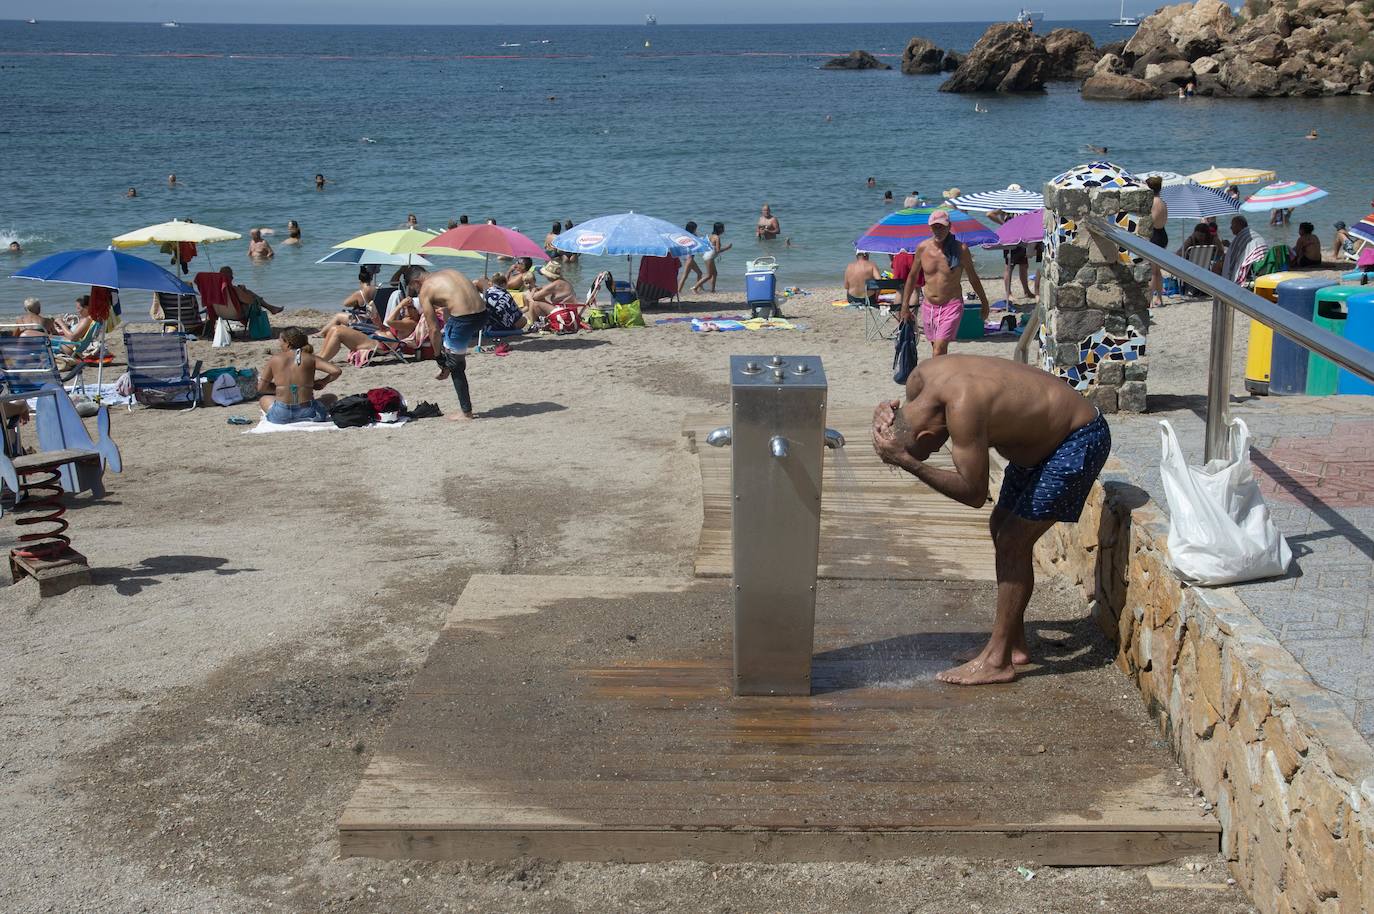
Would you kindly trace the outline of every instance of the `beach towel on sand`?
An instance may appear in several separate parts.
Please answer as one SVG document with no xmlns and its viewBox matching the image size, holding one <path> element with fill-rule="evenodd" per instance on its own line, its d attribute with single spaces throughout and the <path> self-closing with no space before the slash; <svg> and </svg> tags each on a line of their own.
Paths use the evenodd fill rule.
<svg viewBox="0 0 1374 914">
<path fill-rule="evenodd" d="M 335 425 L 332 421 L 320 422 L 299 422 L 287 424 L 279 424 L 267 422 L 265 418 L 260 418 L 259 422 L 251 428 L 244 430 L 241 434 L 262 434 L 282 432 L 302 432 L 335 431 L 348 430 Z M 373 429 L 380 428 L 393 428 L 404 424 L 410 420 L 402 416 L 398 421 L 391 423 L 373 423 L 359 428 Z"/>
</svg>

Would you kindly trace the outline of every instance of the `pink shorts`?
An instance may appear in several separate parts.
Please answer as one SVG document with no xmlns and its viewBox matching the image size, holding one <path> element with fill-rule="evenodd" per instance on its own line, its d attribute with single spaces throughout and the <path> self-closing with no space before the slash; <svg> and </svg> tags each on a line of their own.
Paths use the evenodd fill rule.
<svg viewBox="0 0 1374 914">
<path fill-rule="evenodd" d="M 959 325 L 963 317 L 964 300 L 960 297 L 941 304 L 934 304 L 928 300 L 923 300 L 920 309 L 925 334 L 928 340 L 952 341 L 956 338 Z"/>
</svg>

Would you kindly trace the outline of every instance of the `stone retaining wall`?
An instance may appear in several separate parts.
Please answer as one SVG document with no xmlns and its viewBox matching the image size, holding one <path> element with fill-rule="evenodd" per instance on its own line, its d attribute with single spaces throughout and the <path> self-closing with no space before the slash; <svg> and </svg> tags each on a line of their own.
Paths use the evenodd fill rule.
<svg viewBox="0 0 1374 914">
<path fill-rule="evenodd" d="M 1167 563 L 1167 520 L 1138 487 L 1118 482 L 1099 483 L 1077 525 L 1060 524 L 1036 548 L 1040 569 L 1066 576 L 1083 590 L 1095 618 L 1117 645 L 1116 664 L 1135 684 L 1186 771 L 1201 788 L 1223 826 L 1223 848 L 1235 877 L 1261 912 L 1374 912 L 1374 753 L 1335 704 L 1230 590 L 1183 587 Z"/>
</svg>

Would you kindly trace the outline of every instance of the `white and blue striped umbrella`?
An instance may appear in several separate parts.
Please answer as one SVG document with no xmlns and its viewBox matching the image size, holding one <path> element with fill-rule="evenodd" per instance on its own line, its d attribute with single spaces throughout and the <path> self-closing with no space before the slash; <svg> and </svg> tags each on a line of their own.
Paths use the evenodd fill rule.
<svg viewBox="0 0 1374 914">
<path fill-rule="evenodd" d="M 413 265 L 429 268 L 433 266 L 432 262 L 419 255 L 413 254 L 392 254 L 364 248 L 344 248 L 335 250 L 315 262 L 319 264 L 378 265 L 394 265 L 398 266 Z"/>
<path fill-rule="evenodd" d="M 1192 182 L 1180 184 L 1166 184 L 1161 190 L 1161 195 L 1168 208 L 1169 217 L 1173 219 L 1197 219 L 1234 214 L 1240 210 L 1239 204 L 1219 188 L 1211 188 Z"/>
<path fill-rule="evenodd" d="M 1249 198 L 1241 205 L 1241 209 L 1247 211 L 1268 211 L 1276 209 L 1288 209 L 1309 203 L 1327 196 L 1327 192 L 1304 182 L 1283 181 L 1270 184 L 1262 188 Z"/>
<path fill-rule="evenodd" d="M 553 240 L 553 246 L 558 250 L 571 253 L 593 255 L 648 256 L 684 256 L 690 254 L 703 254 L 712 249 L 708 242 L 669 222 L 640 214 L 631 212 L 599 217 L 586 221 L 559 235 Z"/>
<path fill-rule="evenodd" d="M 963 211 L 984 212 L 1000 211 L 1010 213 L 1020 213 L 1031 212 L 1044 207 L 1043 194 L 1024 190 L 1018 185 L 1013 185 L 1001 190 L 968 194 L 957 197 L 948 202 L 953 206 Z"/>
</svg>

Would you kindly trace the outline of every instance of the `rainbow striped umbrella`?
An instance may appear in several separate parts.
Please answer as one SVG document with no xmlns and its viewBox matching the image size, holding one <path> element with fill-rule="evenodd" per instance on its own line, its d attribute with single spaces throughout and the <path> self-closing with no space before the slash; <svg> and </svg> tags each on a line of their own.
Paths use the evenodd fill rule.
<svg viewBox="0 0 1374 914">
<path fill-rule="evenodd" d="M 1349 227 L 1349 233 L 1367 244 L 1374 244 L 1374 213 L 1371 213 L 1359 222 Z"/>
<path fill-rule="evenodd" d="M 904 249 L 912 253 L 923 240 L 932 236 L 928 223 L 929 215 L 939 207 L 922 207 L 896 210 L 874 225 L 855 241 L 855 251 L 870 253 L 894 254 Z M 953 235 L 967 245 L 997 243 L 997 234 L 962 211 L 948 209 Z"/>
<path fill-rule="evenodd" d="M 1301 182 L 1281 181 L 1267 185 L 1248 198 L 1240 207 L 1241 211 L 1253 212 L 1293 208 L 1326 197 L 1329 193 L 1312 185 Z"/>
</svg>

